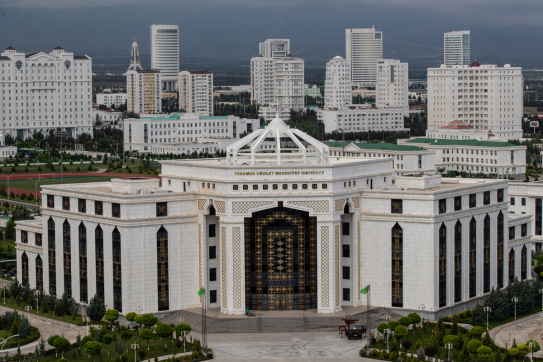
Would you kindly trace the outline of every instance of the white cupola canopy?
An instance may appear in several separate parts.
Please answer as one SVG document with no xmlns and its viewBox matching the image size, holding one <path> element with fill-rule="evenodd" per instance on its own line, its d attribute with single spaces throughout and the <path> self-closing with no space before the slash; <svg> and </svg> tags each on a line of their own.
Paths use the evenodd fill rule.
<svg viewBox="0 0 543 362">
<path fill-rule="evenodd" d="M 329 158 L 329 147 L 298 129 L 292 129 L 277 115 L 265 128 L 254 131 L 245 137 L 234 143 L 227 148 L 227 162 L 229 166 L 250 165 L 287 165 L 291 164 L 308 165 L 319 165 L 328 164 Z M 263 149 L 260 147 L 265 140 L 273 140 L 275 145 L 275 149 Z M 290 147 L 281 147 L 283 138 L 283 144 L 290 143 Z M 314 147 L 309 149 L 304 146 L 304 142 Z"/>
</svg>

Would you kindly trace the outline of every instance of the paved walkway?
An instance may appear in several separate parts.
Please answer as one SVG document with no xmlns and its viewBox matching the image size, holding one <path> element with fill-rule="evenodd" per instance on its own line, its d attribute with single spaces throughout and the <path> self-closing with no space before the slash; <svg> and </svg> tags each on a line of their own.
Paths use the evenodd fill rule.
<svg viewBox="0 0 543 362">
<path fill-rule="evenodd" d="M 495 328 L 490 331 L 490 334 L 497 345 L 501 347 L 506 347 L 510 348 L 512 344 L 512 339 L 510 335 L 510 331 L 514 331 L 513 337 L 516 341 L 517 345 L 523 344 L 532 339 L 542 345 L 542 319 L 540 314 L 532 315 Z M 533 354 L 534 356 L 543 357 L 543 350 Z"/>
<path fill-rule="evenodd" d="M 25 313 L 19 311 L 19 313 L 24 314 L 29 320 L 32 326 L 36 327 L 40 332 L 40 339 L 24 346 L 21 346 L 21 352 L 26 353 L 33 352 L 36 344 L 40 342 L 42 338 L 46 341 L 51 335 L 64 335 L 71 343 L 75 342 L 78 334 L 82 337 L 85 335 L 86 327 L 80 327 L 43 317 Z M 7 351 L 10 356 L 16 354 L 16 348 L 1 351 L 2 357 Z M 0 313 L 4 313 L 7 311 L 13 311 L 13 309 L 7 308 L 0 306 Z M 52 348 L 46 343 L 46 349 Z"/>
</svg>

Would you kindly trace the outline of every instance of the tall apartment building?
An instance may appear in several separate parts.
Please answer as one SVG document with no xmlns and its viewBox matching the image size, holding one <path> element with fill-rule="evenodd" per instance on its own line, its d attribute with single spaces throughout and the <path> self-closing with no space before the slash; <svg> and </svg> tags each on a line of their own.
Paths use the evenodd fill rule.
<svg viewBox="0 0 543 362">
<path fill-rule="evenodd" d="M 160 70 L 162 86 L 162 90 L 167 91 L 174 91 L 179 88 L 177 83 L 179 74 L 179 25 L 151 25 L 151 68 L 154 70 Z"/>
<path fill-rule="evenodd" d="M 511 139 L 518 139 L 522 137 L 523 87 L 522 67 L 511 67 L 508 63 L 502 67 L 495 65 L 481 65 L 476 61 L 469 65 L 459 65 L 447 66 L 443 65 L 439 68 L 429 68 L 427 72 L 428 88 L 428 131 L 436 130 L 454 120 L 458 120 L 473 127 L 477 130 L 491 130 L 493 134 L 504 140 Z"/>
<path fill-rule="evenodd" d="M 444 64 L 448 66 L 455 65 L 466 65 L 470 64 L 470 31 L 468 30 L 466 31 L 456 31 L 444 33 Z"/>
<path fill-rule="evenodd" d="M 359 87 L 376 85 L 376 65 L 378 60 L 383 58 L 383 45 L 382 32 L 375 31 L 374 27 L 370 28 L 354 29 L 346 29 L 346 59 L 351 63 L 352 84 Z"/>
<path fill-rule="evenodd" d="M 195 113 L 204 116 L 213 116 L 213 72 L 210 70 L 205 70 L 201 71 L 181 71 L 179 74 L 179 107 L 190 113 Z"/>
<path fill-rule="evenodd" d="M 259 56 L 263 57 L 267 57 L 275 59 L 279 59 L 287 57 L 288 54 L 290 54 L 290 39 L 269 39 L 264 42 L 259 44 Z"/>
<path fill-rule="evenodd" d="M 126 72 L 127 82 L 127 110 L 128 112 L 152 114 L 161 113 L 162 99 L 161 74 L 159 70 L 130 70 Z"/>
<path fill-rule="evenodd" d="M 399 60 L 387 59 L 382 59 L 377 62 L 376 104 L 376 106 L 381 108 L 386 107 L 401 107 L 405 108 L 405 115 L 408 115 L 409 106 L 408 99 L 408 63 L 400 62 Z"/>
<path fill-rule="evenodd" d="M 338 108 L 352 103 L 351 67 L 349 61 L 337 55 L 326 64 L 326 73 L 324 103 L 326 108 Z"/>
<path fill-rule="evenodd" d="M 44 52 L 24 54 L 9 46 L 0 56 L 0 65 L 1 73 L 0 86 L 2 93 L 2 100 L 0 104 L 0 112 L 2 119 L 0 130 L 3 135 L 10 134 L 13 138 L 24 139 L 30 136 L 36 131 L 44 134 L 59 127 L 63 127 L 69 137 L 74 137 L 84 132 L 91 133 L 93 124 L 92 115 L 92 59 L 86 55 L 75 55 L 58 46 L 49 53 Z"/>
<path fill-rule="evenodd" d="M 251 100 L 252 104 L 259 104 L 263 105 L 276 104 L 296 109 L 301 109 L 304 105 L 304 59 L 288 56 L 282 59 L 277 59 L 262 57 L 253 57 L 251 60 Z"/>
</svg>

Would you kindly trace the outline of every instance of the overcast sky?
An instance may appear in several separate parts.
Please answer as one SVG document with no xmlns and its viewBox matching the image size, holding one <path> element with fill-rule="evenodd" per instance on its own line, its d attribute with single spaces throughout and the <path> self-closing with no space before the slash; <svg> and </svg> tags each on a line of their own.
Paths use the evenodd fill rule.
<svg viewBox="0 0 543 362">
<path fill-rule="evenodd" d="M 310 6 L 320 3 L 328 4 L 351 3 L 388 7 L 396 7 L 394 6 L 417 8 L 431 8 L 460 18 L 464 16 L 479 16 L 498 25 L 511 25 L 520 24 L 541 26 L 543 17 L 543 0 L 537 0 L 157 0 L 151 1 L 137 0 L 13 0 L 0 0 L 0 6 L 12 7 L 105 7 L 119 5 L 129 6 L 136 3 L 145 4 L 152 4 L 156 6 L 172 6 L 181 7 L 185 6 L 198 7 L 208 7 L 214 4 L 224 5 L 229 4 L 244 5 L 252 7 L 285 7 L 303 4 Z"/>
</svg>

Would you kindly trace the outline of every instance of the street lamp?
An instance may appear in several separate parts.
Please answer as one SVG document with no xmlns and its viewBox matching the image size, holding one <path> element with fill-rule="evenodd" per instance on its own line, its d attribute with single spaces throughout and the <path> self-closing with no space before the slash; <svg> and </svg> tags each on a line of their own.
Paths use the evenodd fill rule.
<svg viewBox="0 0 543 362">
<path fill-rule="evenodd" d="M 131 348 L 134 349 L 135 353 L 135 362 L 137 362 L 136 353 L 137 349 L 139 348 L 139 344 L 131 344 Z"/>
<path fill-rule="evenodd" d="M 533 342 L 529 342 L 529 346 L 531 351 L 531 359 L 533 362 L 533 348 L 535 345 L 535 343 Z"/>
<path fill-rule="evenodd" d="M 445 346 L 445 348 L 448 349 L 448 358 L 449 362 L 451 360 L 450 357 L 450 351 L 453 347 L 453 344 L 449 342 L 450 343 L 446 343 Z"/>
<path fill-rule="evenodd" d="M 487 313 L 487 331 L 489 331 L 489 312 L 491 311 L 491 307 L 484 307 L 484 311 L 488 312 Z"/>
<path fill-rule="evenodd" d="M 419 307 L 419 308 L 421 311 L 421 315 L 423 315 L 423 312 L 425 308 L 425 305 L 424 304 L 420 304 Z"/>
<path fill-rule="evenodd" d="M 86 316 L 82 316 L 83 321 L 86 322 L 87 326 L 87 335 L 89 335 L 90 334 L 89 329 L 88 323 L 90 319 L 90 317 Z"/>
<path fill-rule="evenodd" d="M 31 309 L 32 311 L 32 306 L 28 305 L 29 306 L 25 306 L 25 310 L 28 312 L 28 316 L 29 318 L 29 313 Z"/>
<path fill-rule="evenodd" d="M 513 337 L 516 333 L 516 331 L 515 330 L 511 330 L 509 333 L 511 345 L 513 344 Z"/>
<path fill-rule="evenodd" d="M 386 333 L 387 337 L 387 350 L 389 350 L 389 336 L 391 332 L 391 329 L 385 329 L 384 332 Z"/>
<path fill-rule="evenodd" d="M 515 303 L 515 321 L 516 319 L 516 305 L 518 301 L 518 297 L 514 297 L 510 300 Z"/>
</svg>

